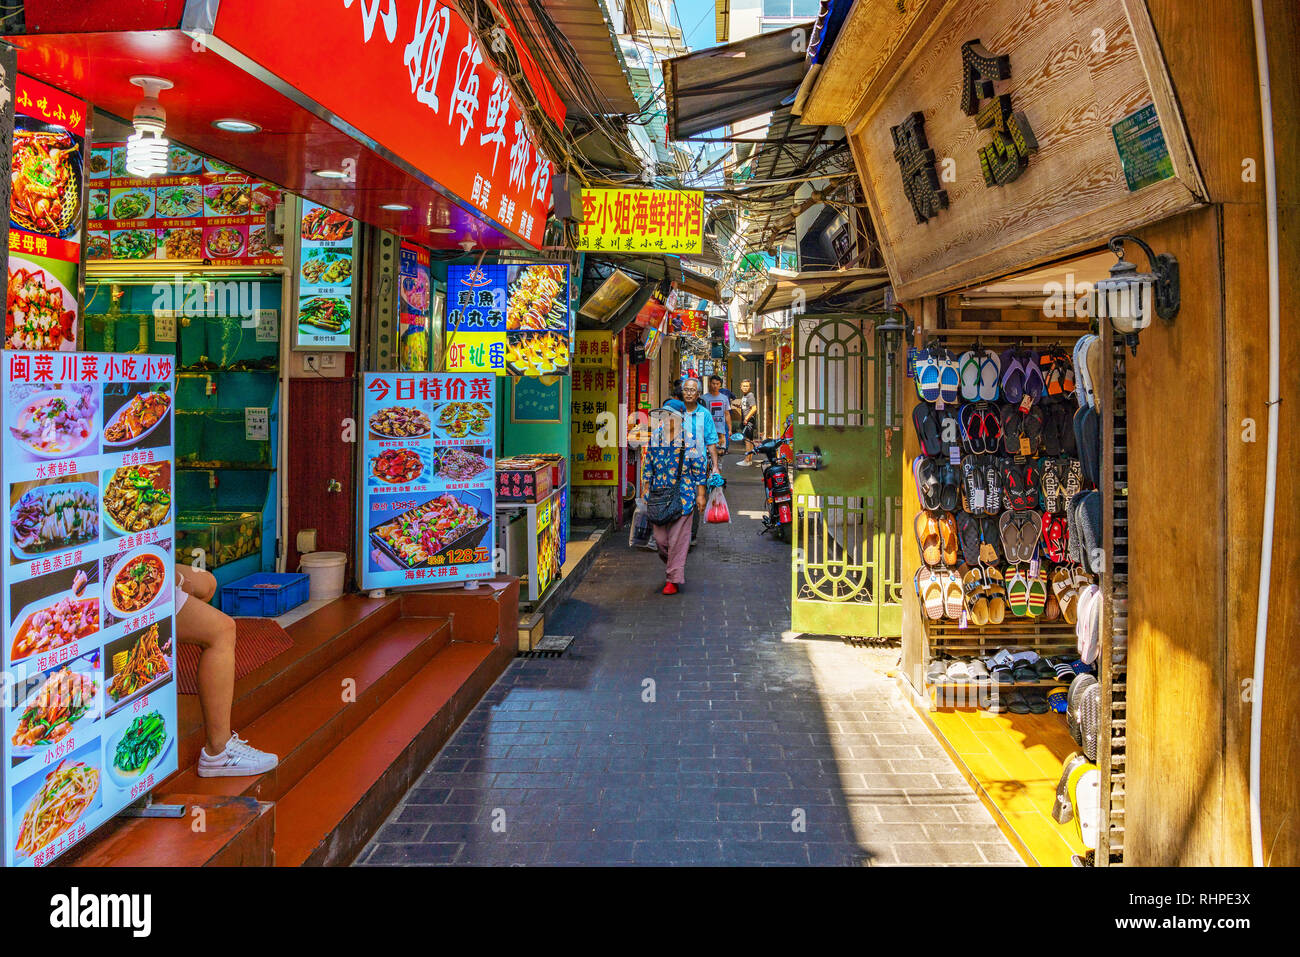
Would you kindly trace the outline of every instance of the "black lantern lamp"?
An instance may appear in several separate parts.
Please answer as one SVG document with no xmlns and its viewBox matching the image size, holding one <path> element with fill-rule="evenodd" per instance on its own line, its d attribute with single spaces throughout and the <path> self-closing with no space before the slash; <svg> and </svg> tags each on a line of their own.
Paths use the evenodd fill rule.
<svg viewBox="0 0 1300 957">
<path fill-rule="evenodd" d="M 1124 234 L 1109 240 L 1108 247 L 1119 259 L 1109 270 L 1109 277 L 1096 283 L 1093 290 L 1093 315 L 1100 321 L 1109 320 L 1117 332 L 1124 336 L 1132 354 L 1136 356 L 1139 334 L 1150 325 L 1154 314 L 1167 321 L 1176 317 L 1180 305 L 1178 261 L 1171 254 L 1163 253 L 1158 255 L 1143 241 L 1135 236 Z M 1144 273 L 1138 272 L 1136 265 L 1124 258 L 1124 241 L 1133 242 L 1145 252 L 1152 272 Z"/>
</svg>

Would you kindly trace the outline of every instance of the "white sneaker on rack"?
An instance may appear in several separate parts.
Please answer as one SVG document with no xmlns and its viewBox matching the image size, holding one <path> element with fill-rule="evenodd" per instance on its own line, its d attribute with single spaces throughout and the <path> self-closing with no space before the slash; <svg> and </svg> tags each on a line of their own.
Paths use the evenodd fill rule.
<svg viewBox="0 0 1300 957">
<path fill-rule="evenodd" d="M 278 756 L 255 749 L 233 732 L 222 752 L 214 756 L 208 754 L 205 746 L 201 749 L 196 771 L 199 777 L 244 776 L 255 776 L 268 772 L 278 765 Z"/>
</svg>

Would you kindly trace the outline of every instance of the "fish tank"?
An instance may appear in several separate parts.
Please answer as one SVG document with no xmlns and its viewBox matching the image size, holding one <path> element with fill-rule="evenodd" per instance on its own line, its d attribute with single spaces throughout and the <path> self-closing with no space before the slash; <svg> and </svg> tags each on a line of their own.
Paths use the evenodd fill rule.
<svg viewBox="0 0 1300 957">
<path fill-rule="evenodd" d="M 175 527 L 178 560 L 184 564 L 192 560 L 194 549 L 202 549 L 207 566 L 212 569 L 261 552 L 262 545 L 262 515 L 249 511 L 203 510 L 180 512 Z"/>
</svg>

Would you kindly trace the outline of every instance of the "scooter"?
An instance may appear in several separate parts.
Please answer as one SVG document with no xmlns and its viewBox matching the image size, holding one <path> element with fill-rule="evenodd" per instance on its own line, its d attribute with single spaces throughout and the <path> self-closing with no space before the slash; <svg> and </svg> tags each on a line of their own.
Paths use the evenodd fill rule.
<svg viewBox="0 0 1300 957">
<path fill-rule="evenodd" d="M 760 534 L 775 530 L 778 541 L 789 543 L 791 539 L 791 527 L 793 514 L 792 493 L 787 459 L 779 453 L 781 442 L 776 439 L 768 439 L 755 446 L 754 452 L 768 459 L 763 471 L 763 480 L 766 496 L 766 513 L 762 519 L 763 528 Z"/>
</svg>

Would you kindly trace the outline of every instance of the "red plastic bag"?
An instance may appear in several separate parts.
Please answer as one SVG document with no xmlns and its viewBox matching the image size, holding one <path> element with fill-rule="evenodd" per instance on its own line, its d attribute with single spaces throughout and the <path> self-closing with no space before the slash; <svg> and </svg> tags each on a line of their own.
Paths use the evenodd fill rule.
<svg viewBox="0 0 1300 957">
<path fill-rule="evenodd" d="M 708 498 L 706 504 L 705 518 L 708 523 L 715 524 L 723 524 L 731 521 L 728 505 L 721 486 L 713 489 Z"/>
</svg>

